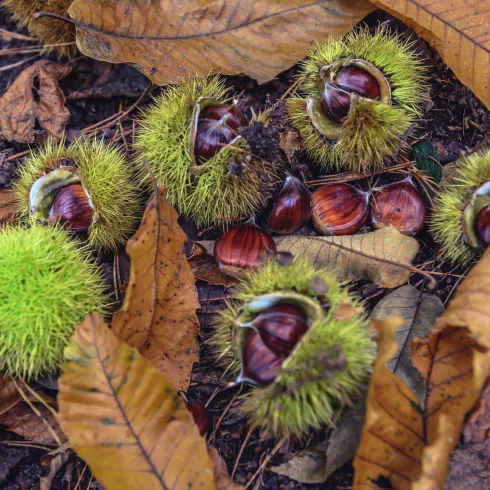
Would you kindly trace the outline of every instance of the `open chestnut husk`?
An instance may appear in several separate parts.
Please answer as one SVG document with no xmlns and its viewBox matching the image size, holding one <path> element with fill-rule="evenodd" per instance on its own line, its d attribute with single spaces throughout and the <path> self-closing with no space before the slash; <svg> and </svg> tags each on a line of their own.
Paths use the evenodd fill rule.
<svg viewBox="0 0 490 490">
<path fill-rule="evenodd" d="M 475 226 L 478 238 L 482 246 L 486 249 L 490 244 L 490 205 L 485 205 L 479 212 L 476 219 Z"/>
<path fill-rule="evenodd" d="M 317 231 L 325 235 L 343 235 L 354 234 L 363 226 L 367 219 L 369 211 L 368 201 L 369 195 L 348 184 L 342 183 L 336 184 L 327 184 L 318 189 L 312 196 L 312 217 L 313 223 Z"/>
<path fill-rule="evenodd" d="M 423 198 L 413 184 L 411 179 L 409 178 L 396 183 L 390 184 L 377 191 L 373 191 L 370 209 L 370 217 L 372 224 L 375 228 L 381 228 L 387 226 L 393 226 L 402 233 L 409 234 L 413 234 L 418 232 L 424 227 L 426 218 L 427 208 Z"/>
<path fill-rule="evenodd" d="M 273 238 L 254 224 L 241 224 L 232 228 L 221 236 L 215 243 L 214 250 L 214 256 L 221 270 L 225 273 L 234 277 L 242 277 L 247 270 L 259 268 L 270 258 L 276 255 L 277 248 Z"/>
<path fill-rule="evenodd" d="M 309 220 L 311 216 L 311 201 L 310 194 L 306 186 L 300 181 L 296 177 L 288 176 L 277 200 L 269 216 L 268 222 L 268 226 L 271 231 L 280 234 L 290 234 L 294 233 L 303 227 Z"/>
<path fill-rule="evenodd" d="M 240 127 L 248 125 L 248 120 L 237 106 L 228 104 L 216 104 L 205 107 L 200 113 L 197 125 L 197 129 L 195 137 L 195 144 L 194 149 L 196 156 L 203 160 L 207 160 L 213 157 L 218 151 L 238 137 L 238 131 Z"/>
</svg>

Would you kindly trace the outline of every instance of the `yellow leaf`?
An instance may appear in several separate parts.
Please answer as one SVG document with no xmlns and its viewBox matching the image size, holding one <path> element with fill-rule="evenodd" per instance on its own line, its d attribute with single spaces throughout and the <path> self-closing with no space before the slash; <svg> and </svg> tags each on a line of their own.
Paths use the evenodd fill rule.
<svg viewBox="0 0 490 490">
<path fill-rule="evenodd" d="M 190 379 L 193 363 L 199 361 L 199 346 L 197 336 L 199 329 L 199 323 L 196 313 L 199 306 L 194 276 L 188 263 L 183 248 L 188 238 L 178 225 L 178 215 L 165 199 L 165 192 L 163 188 L 158 191 L 146 210 L 139 229 L 126 246 L 131 259 L 130 279 L 122 309 L 114 315 L 112 327 L 116 335 L 131 346 L 136 347 L 143 356 L 151 360 L 175 389 L 186 390 Z"/>
<path fill-rule="evenodd" d="M 77 28 L 77 45 L 84 54 L 96 59 L 116 63 L 132 63 L 156 84 L 178 83 L 192 76 L 214 73 L 235 74 L 246 74 L 262 83 L 268 81 L 306 55 L 312 40 L 323 41 L 333 34 L 343 34 L 373 10 L 373 5 L 368 0 L 270 0 L 258 2 L 254 0 L 183 0 L 176 3 L 170 0 L 105 0 L 75 0 L 68 11 Z"/>
<path fill-rule="evenodd" d="M 486 106 L 490 108 L 490 22 L 488 13 L 490 9 L 490 0 L 482 0 L 478 2 L 469 2 L 465 0 L 439 1 L 429 2 L 425 0 L 371 0 L 373 4 L 387 11 L 407 24 L 412 27 L 436 49 L 458 78 L 474 92 Z"/>
<path fill-rule="evenodd" d="M 206 444 L 183 401 L 152 363 L 142 357 L 132 348 L 118 339 L 97 314 L 93 313 L 77 326 L 70 345 L 66 351 L 68 362 L 63 365 L 63 373 L 59 380 L 59 421 L 73 448 L 89 465 L 95 476 L 107 490 L 152 490 L 159 489 L 186 490 L 193 488 L 214 490 L 213 466 L 206 450 Z"/>
</svg>

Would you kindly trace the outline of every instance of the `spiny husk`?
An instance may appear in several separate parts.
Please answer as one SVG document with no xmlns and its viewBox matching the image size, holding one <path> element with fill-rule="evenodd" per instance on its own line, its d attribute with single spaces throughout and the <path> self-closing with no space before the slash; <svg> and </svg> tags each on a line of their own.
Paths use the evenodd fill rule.
<svg viewBox="0 0 490 490">
<path fill-rule="evenodd" d="M 49 17 L 39 19 L 35 19 L 31 16 L 38 11 L 44 11 L 63 16 L 67 16 L 67 11 L 73 0 L 3 0 L 0 5 L 8 11 L 20 27 L 26 27 L 31 35 L 46 45 L 62 44 L 75 42 L 76 34 L 75 28 L 72 23 Z M 52 46 L 44 48 L 44 52 L 53 52 L 61 56 L 73 56 L 77 51 L 76 44 L 66 46 Z"/>
<path fill-rule="evenodd" d="M 222 103 L 227 103 L 227 90 L 220 76 L 191 78 L 183 84 L 169 87 L 144 114 L 135 144 L 142 172 L 142 180 L 148 184 L 151 182 L 144 166 L 145 161 L 149 164 L 158 184 L 166 187 L 168 200 L 181 214 L 194 220 L 198 226 L 206 226 L 215 223 L 224 224 L 228 221 L 250 216 L 267 203 L 270 184 L 276 173 L 270 164 L 250 154 L 249 147 L 244 138 L 239 138 L 232 146 L 224 148 L 206 162 L 206 170 L 198 176 L 191 171 L 191 157 L 189 153 L 191 133 L 191 120 L 193 108 L 199 97 L 214 99 Z"/>
<path fill-rule="evenodd" d="M 89 259 L 88 250 L 80 244 L 70 239 L 65 231 L 58 227 L 46 227 L 33 223 L 31 227 L 8 227 L 0 230 L 0 369 L 10 375 L 29 379 L 56 374 L 63 359 L 63 349 L 67 345 L 75 327 L 93 310 L 104 314 L 110 301 L 103 293 L 105 287 L 98 269 Z"/>
<path fill-rule="evenodd" d="M 265 436 L 300 438 L 323 425 L 330 425 L 340 407 L 351 402 L 358 394 L 369 373 L 374 353 L 374 345 L 370 338 L 364 317 L 358 313 L 346 320 L 338 320 L 335 316 L 336 309 L 341 302 L 349 300 L 357 304 L 327 269 L 316 270 L 305 261 L 296 259 L 290 266 L 281 266 L 271 260 L 261 269 L 248 275 L 245 281 L 238 285 L 230 302 L 215 322 L 216 330 L 211 343 L 217 358 L 224 368 L 236 376 L 240 370 L 240 359 L 234 354 L 232 346 L 233 330 L 240 306 L 260 295 L 289 291 L 302 294 L 316 300 L 318 294 L 313 290 L 312 279 L 321 278 L 329 288 L 325 295 L 330 307 L 325 317 L 310 330 L 297 345 L 287 360 L 287 369 L 280 372 L 272 384 L 263 388 L 253 388 L 244 396 L 238 409 L 247 416 L 252 427 L 260 427 Z M 331 377 L 316 377 L 322 370 L 322 355 L 339 345 L 347 362 L 345 367 Z"/>
<path fill-rule="evenodd" d="M 19 179 L 14 185 L 21 212 L 24 217 L 29 216 L 29 193 L 34 182 L 48 171 L 58 168 L 59 166 L 74 165 L 83 185 L 90 195 L 96 216 L 89 229 L 88 238 L 90 245 L 98 249 L 114 249 L 124 244 L 135 230 L 142 215 L 143 207 L 140 191 L 136 184 L 135 172 L 119 149 L 107 145 L 101 140 L 94 139 L 89 141 L 85 140 L 77 140 L 66 148 L 64 141 L 59 143 L 49 140 L 43 149 L 33 150 L 24 161 L 20 171 Z"/>
<path fill-rule="evenodd" d="M 463 213 L 476 189 L 490 181 L 490 150 L 476 153 L 468 157 L 461 158 L 458 162 L 458 170 L 452 181 L 443 188 L 435 200 L 429 223 L 429 227 L 434 239 L 438 243 L 443 257 L 454 264 L 461 265 L 466 265 L 481 255 L 482 250 L 478 250 L 471 247 L 465 242 L 463 228 Z"/>
</svg>

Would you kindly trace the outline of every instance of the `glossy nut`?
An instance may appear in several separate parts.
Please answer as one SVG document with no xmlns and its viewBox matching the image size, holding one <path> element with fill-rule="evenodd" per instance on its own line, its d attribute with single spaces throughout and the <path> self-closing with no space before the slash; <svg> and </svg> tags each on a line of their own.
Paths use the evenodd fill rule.
<svg viewBox="0 0 490 490">
<path fill-rule="evenodd" d="M 214 255 L 220 267 L 223 272 L 234 277 L 243 277 L 246 271 L 260 267 L 270 258 L 276 255 L 277 251 L 276 245 L 272 237 L 253 224 L 242 224 L 232 228 L 218 239 L 215 243 L 214 251 Z"/>
<path fill-rule="evenodd" d="M 58 222 L 71 230 L 75 232 L 86 232 L 92 223 L 93 215 L 93 209 L 89 198 L 81 184 L 72 184 L 61 189 L 54 199 L 51 208 L 48 219 L 49 224 Z"/>
<path fill-rule="evenodd" d="M 475 225 L 478 238 L 482 246 L 486 249 L 490 244 L 490 205 L 487 205 L 481 209 L 477 216 Z"/>
<path fill-rule="evenodd" d="M 327 235 L 346 235 L 356 233 L 365 223 L 369 212 L 368 199 L 368 194 L 361 191 L 350 185 L 343 183 L 337 184 L 328 184 L 318 189 L 312 196 L 312 200 L 313 210 L 312 215 L 313 223 L 318 232 Z"/>
<path fill-rule="evenodd" d="M 195 422 L 199 429 L 201 436 L 207 433 L 209 426 L 209 415 L 207 410 L 203 404 L 197 403 L 188 403 L 187 408 L 191 413 Z"/>
<path fill-rule="evenodd" d="M 304 334 L 308 329 L 308 324 L 306 316 L 297 308 L 291 305 L 285 304 L 280 304 L 271 307 L 261 313 L 253 320 L 252 325 L 257 331 L 265 345 L 277 356 L 282 357 L 287 357 Z"/>
<path fill-rule="evenodd" d="M 402 233 L 411 234 L 419 232 L 425 226 L 426 212 L 426 205 L 422 197 L 409 179 L 406 179 L 400 182 L 388 185 L 380 190 L 373 193 L 370 208 L 370 217 L 372 224 L 375 228 L 380 228 L 388 226 L 393 226 Z"/>
<path fill-rule="evenodd" d="M 271 231 L 281 234 L 290 234 L 294 233 L 300 229 L 307 223 L 311 216 L 311 200 L 309 192 L 306 186 L 295 177 L 288 176 L 279 197 L 272 210 L 268 222 L 268 226 Z"/>
<path fill-rule="evenodd" d="M 227 118 L 227 124 L 233 129 L 237 132 L 239 128 L 248 125 L 248 121 L 246 117 L 240 109 L 236 105 L 224 104 L 215 105 L 209 106 L 203 109 L 200 114 L 200 119 L 210 119 L 219 120 L 225 117 Z"/>
<path fill-rule="evenodd" d="M 282 358 L 277 356 L 270 350 L 267 347 L 257 332 L 251 331 L 246 340 L 243 348 L 242 359 L 242 371 L 240 377 L 241 379 L 250 381 L 260 386 L 266 386 L 272 383 L 281 369 L 282 362 Z"/>
</svg>

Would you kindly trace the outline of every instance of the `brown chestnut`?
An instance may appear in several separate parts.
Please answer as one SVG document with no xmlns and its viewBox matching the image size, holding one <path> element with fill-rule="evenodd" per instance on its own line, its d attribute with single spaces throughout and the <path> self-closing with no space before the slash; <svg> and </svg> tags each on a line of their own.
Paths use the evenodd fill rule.
<svg viewBox="0 0 490 490">
<path fill-rule="evenodd" d="M 343 69 L 336 75 L 332 81 L 324 81 L 324 90 L 320 102 L 323 111 L 328 118 L 335 122 L 340 123 L 346 118 L 350 110 L 352 93 L 374 100 L 379 99 L 380 95 L 380 85 L 373 75 L 362 69 L 354 66 L 350 66 Z"/>
<path fill-rule="evenodd" d="M 274 232 L 280 234 L 290 234 L 294 233 L 300 229 L 307 223 L 311 216 L 311 200 L 309 192 L 306 186 L 295 177 L 288 176 L 282 189 L 278 199 L 273 208 L 269 217 L 268 224 L 269 229 Z"/>
<path fill-rule="evenodd" d="M 203 404 L 197 403 L 188 403 L 187 408 L 191 413 L 195 422 L 199 429 L 201 436 L 207 433 L 209 426 L 209 415 L 207 410 Z"/>
<path fill-rule="evenodd" d="M 381 228 L 387 226 L 393 226 L 402 233 L 411 234 L 419 232 L 425 226 L 426 212 L 426 205 L 422 197 L 409 178 L 402 181 L 388 185 L 377 191 L 373 192 L 370 210 L 370 216 L 372 224 L 375 228 Z"/>
<path fill-rule="evenodd" d="M 490 244 L 490 205 L 485 205 L 479 212 L 477 216 L 475 225 L 478 238 L 482 246 L 486 249 Z"/>
<path fill-rule="evenodd" d="M 61 189 L 53 200 L 48 219 L 48 223 L 53 223 L 58 222 L 71 230 L 75 232 L 87 232 L 92 222 L 94 211 L 89 197 L 81 184 L 71 184 Z"/>
<path fill-rule="evenodd" d="M 287 304 L 278 304 L 267 309 L 261 313 L 253 320 L 252 325 L 259 334 L 264 343 L 275 355 L 283 358 L 288 356 L 294 347 L 308 329 L 307 317 L 297 307 Z"/>
<path fill-rule="evenodd" d="M 242 277 L 245 273 L 248 270 L 260 267 L 271 257 L 275 256 L 277 252 L 276 245 L 273 238 L 254 224 L 242 224 L 234 227 L 224 234 L 215 242 L 214 251 L 214 255 L 222 271 L 227 274 L 236 277 Z"/>
<path fill-rule="evenodd" d="M 251 331 L 246 340 L 243 348 L 242 359 L 242 371 L 240 377 L 243 380 L 251 381 L 260 386 L 266 386 L 272 383 L 281 369 L 283 359 L 272 352 L 266 345 L 257 331 Z"/>
<path fill-rule="evenodd" d="M 313 223 L 317 231 L 325 235 L 346 235 L 356 233 L 365 223 L 369 212 L 368 199 L 368 194 L 359 190 L 351 185 L 343 183 L 336 184 L 327 184 L 318 189 L 312 196 L 312 200 L 313 210 L 312 215 Z"/>
<path fill-rule="evenodd" d="M 206 107 L 201 112 L 198 120 L 194 151 L 197 156 L 204 160 L 210 159 L 221 149 L 235 139 L 238 135 L 239 128 L 248 124 L 246 117 L 243 114 L 235 105 L 223 104 L 219 104 Z"/>
</svg>

